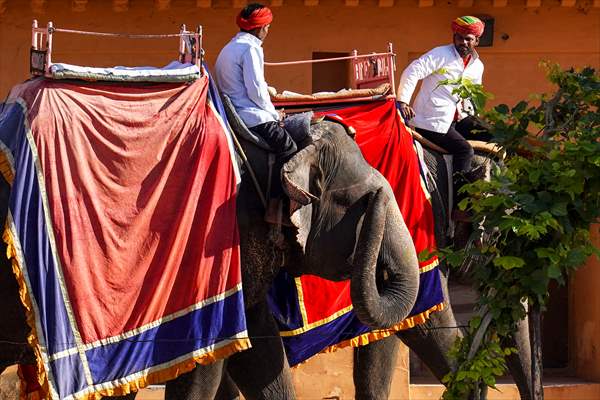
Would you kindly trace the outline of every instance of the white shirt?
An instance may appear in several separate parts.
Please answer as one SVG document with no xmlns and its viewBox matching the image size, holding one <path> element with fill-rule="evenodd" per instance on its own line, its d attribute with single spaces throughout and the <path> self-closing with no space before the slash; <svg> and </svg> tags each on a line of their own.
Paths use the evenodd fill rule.
<svg viewBox="0 0 600 400">
<path fill-rule="evenodd" d="M 458 96 L 452 94 L 453 86 L 449 85 L 438 86 L 439 82 L 446 79 L 456 79 L 462 77 L 470 78 L 474 83 L 481 84 L 484 67 L 477 53 L 473 52 L 470 60 L 466 67 L 462 58 L 456 50 L 453 44 L 434 48 L 411 63 L 403 72 L 400 81 L 398 91 L 398 100 L 409 104 L 418 81 L 422 79 L 422 85 L 413 105 L 415 116 L 412 122 L 416 127 L 445 134 L 453 121 L 457 105 L 460 117 L 466 116 L 465 110 L 460 107 L 460 100 Z"/>
<path fill-rule="evenodd" d="M 240 31 L 220 52 L 215 65 L 215 75 L 219 89 L 230 98 L 240 117 L 249 128 L 268 122 L 278 120 L 279 116 L 272 103 L 269 95 L 264 77 L 264 58 L 261 40 L 252 34 Z"/>
</svg>

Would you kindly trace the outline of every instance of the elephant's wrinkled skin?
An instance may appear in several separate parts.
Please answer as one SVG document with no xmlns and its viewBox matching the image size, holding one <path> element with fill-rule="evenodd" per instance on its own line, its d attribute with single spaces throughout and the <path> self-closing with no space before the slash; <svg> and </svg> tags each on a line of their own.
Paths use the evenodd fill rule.
<svg viewBox="0 0 600 400">
<path fill-rule="evenodd" d="M 292 399 L 294 394 L 286 358 L 276 324 L 266 305 L 266 292 L 282 266 L 292 274 L 313 274 L 332 280 L 351 279 L 351 296 L 357 314 L 364 323 L 376 328 L 391 326 L 404 319 L 414 304 L 418 288 L 418 263 L 412 242 L 389 185 L 383 176 L 366 163 L 356 144 L 340 125 L 325 121 L 314 127 L 312 138 L 301 145 L 301 150 L 286 163 L 282 170 L 282 179 L 285 190 L 290 195 L 293 212 L 291 218 L 297 228 L 283 228 L 283 245 L 278 247 L 271 242 L 272 227 L 263 221 L 264 209 L 246 172 L 241 183 L 237 203 L 242 265 L 242 273 L 248 330 L 252 344 L 252 349 L 233 355 L 227 359 L 228 372 L 247 399 Z M 212 398 L 216 393 L 224 365 L 223 361 L 200 367 L 167 384 L 166 398 L 179 400 Z M 268 175 L 267 153 L 246 142 L 243 146 L 264 188 Z"/>
<path fill-rule="evenodd" d="M 441 380 L 455 365 L 447 355 L 456 338 L 463 335 L 456 327 L 457 323 L 450 302 L 446 300 L 447 308 L 441 312 L 433 313 L 428 321 L 411 329 L 398 332 L 396 336 L 417 354 L 437 379 Z M 393 336 L 354 350 L 354 378 L 356 399 L 388 399 L 391 385 L 391 373 L 396 360 L 398 341 Z M 432 193 L 432 203 L 436 225 L 436 241 L 439 247 L 448 246 L 447 231 L 447 172 L 442 157 L 438 154 L 425 150 L 426 163 L 436 184 L 437 190 Z M 521 398 L 526 400 L 531 398 L 531 353 L 527 320 L 522 320 L 514 334 L 514 341 L 506 345 L 518 348 L 518 354 L 511 355 L 508 360 L 508 367 L 518 387 Z M 446 265 L 443 262 L 440 268 L 445 299 L 449 299 L 448 292 L 448 279 L 469 281 L 468 270 L 470 266 L 476 268 L 476 262 L 457 273 L 453 270 L 450 274 Z M 457 229 L 454 241 L 456 246 L 465 246 L 470 230 Z M 476 155 L 474 162 L 479 165 L 489 166 L 489 159 L 480 155 Z M 489 173 L 489 168 L 484 168 L 483 173 Z"/>
</svg>

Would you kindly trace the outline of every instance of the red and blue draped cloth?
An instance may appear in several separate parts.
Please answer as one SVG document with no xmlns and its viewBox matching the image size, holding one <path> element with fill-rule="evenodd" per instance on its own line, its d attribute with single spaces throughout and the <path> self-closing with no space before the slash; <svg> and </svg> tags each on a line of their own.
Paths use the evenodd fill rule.
<svg viewBox="0 0 600 400">
<path fill-rule="evenodd" d="M 364 345 L 426 321 L 430 313 L 442 310 L 444 306 L 437 255 L 420 262 L 420 282 L 418 298 L 408 318 L 390 329 L 373 330 L 359 322 L 352 309 L 349 281 L 333 282 L 309 275 L 295 278 L 283 273 L 278 276 L 269 296 L 269 303 L 278 322 L 290 365 L 295 365 L 320 352 L 332 351 L 339 347 Z M 412 136 L 402 121 L 393 99 L 370 103 L 334 109 L 316 111 L 320 115 L 333 115 L 355 130 L 355 139 L 367 162 L 382 173 L 390 183 L 407 226 L 412 236 L 417 254 L 435 252 L 434 223 L 430 197 L 426 189 Z"/>
<path fill-rule="evenodd" d="M 37 372 L 43 395 L 55 399 L 91 399 L 103 395 L 123 394 L 155 382 L 165 381 L 191 369 L 196 362 L 208 363 L 249 347 L 242 296 L 239 241 L 236 218 L 236 187 L 239 177 L 226 127 L 210 97 L 207 76 L 191 84 L 113 85 L 35 79 L 15 87 L 0 109 L 0 171 L 11 187 L 4 238 L 32 329 L 29 339 L 38 358 Z"/>
</svg>

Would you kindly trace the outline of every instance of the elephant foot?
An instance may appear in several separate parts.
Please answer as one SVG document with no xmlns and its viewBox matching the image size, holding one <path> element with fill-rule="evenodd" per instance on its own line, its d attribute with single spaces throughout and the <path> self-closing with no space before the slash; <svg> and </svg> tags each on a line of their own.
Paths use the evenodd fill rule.
<svg viewBox="0 0 600 400">
<path fill-rule="evenodd" d="M 226 371 L 224 371 L 218 391 L 215 400 L 240 400 L 240 391 L 235 383 Z"/>
<path fill-rule="evenodd" d="M 232 355 L 227 360 L 227 372 L 247 400 L 291 400 L 295 399 L 294 387 L 283 345 L 277 325 L 265 301 L 260 303 L 246 311 L 248 333 L 252 340 L 252 348 Z"/>
<path fill-rule="evenodd" d="M 393 369 L 396 362 L 399 342 L 395 336 L 390 337 L 371 343 L 366 346 L 358 347 L 354 349 L 354 363 L 353 374 L 355 390 L 355 399 L 360 400 L 384 400 L 388 399 L 391 387 Z"/>
</svg>

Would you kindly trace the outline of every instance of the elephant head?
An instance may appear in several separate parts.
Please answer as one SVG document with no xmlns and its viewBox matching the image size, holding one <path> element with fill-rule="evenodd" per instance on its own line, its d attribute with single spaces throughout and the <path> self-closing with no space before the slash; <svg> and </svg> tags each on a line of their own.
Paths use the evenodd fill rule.
<svg viewBox="0 0 600 400">
<path fill-rule="evenodd" d="M 390 327 L 406 318 L 416 299 L 419 281 L 418 263 L 412 240 L 401 215 L 390 186 L 384 177 L 366 162 L 356 144 L 341 125 L 324 121 L 315 130 L 311 142 L 287 162 L 282 169 L 283 185 L 291 200 L 290 217 L 297 230 L 296 239 L 302 253 L 302 261 L 289 268 L 292 274 L 312 274 L 336 281 L 351 278 L 351 296 L 354 309 L 360 321 L 374 328 Z"/>
</svg>

